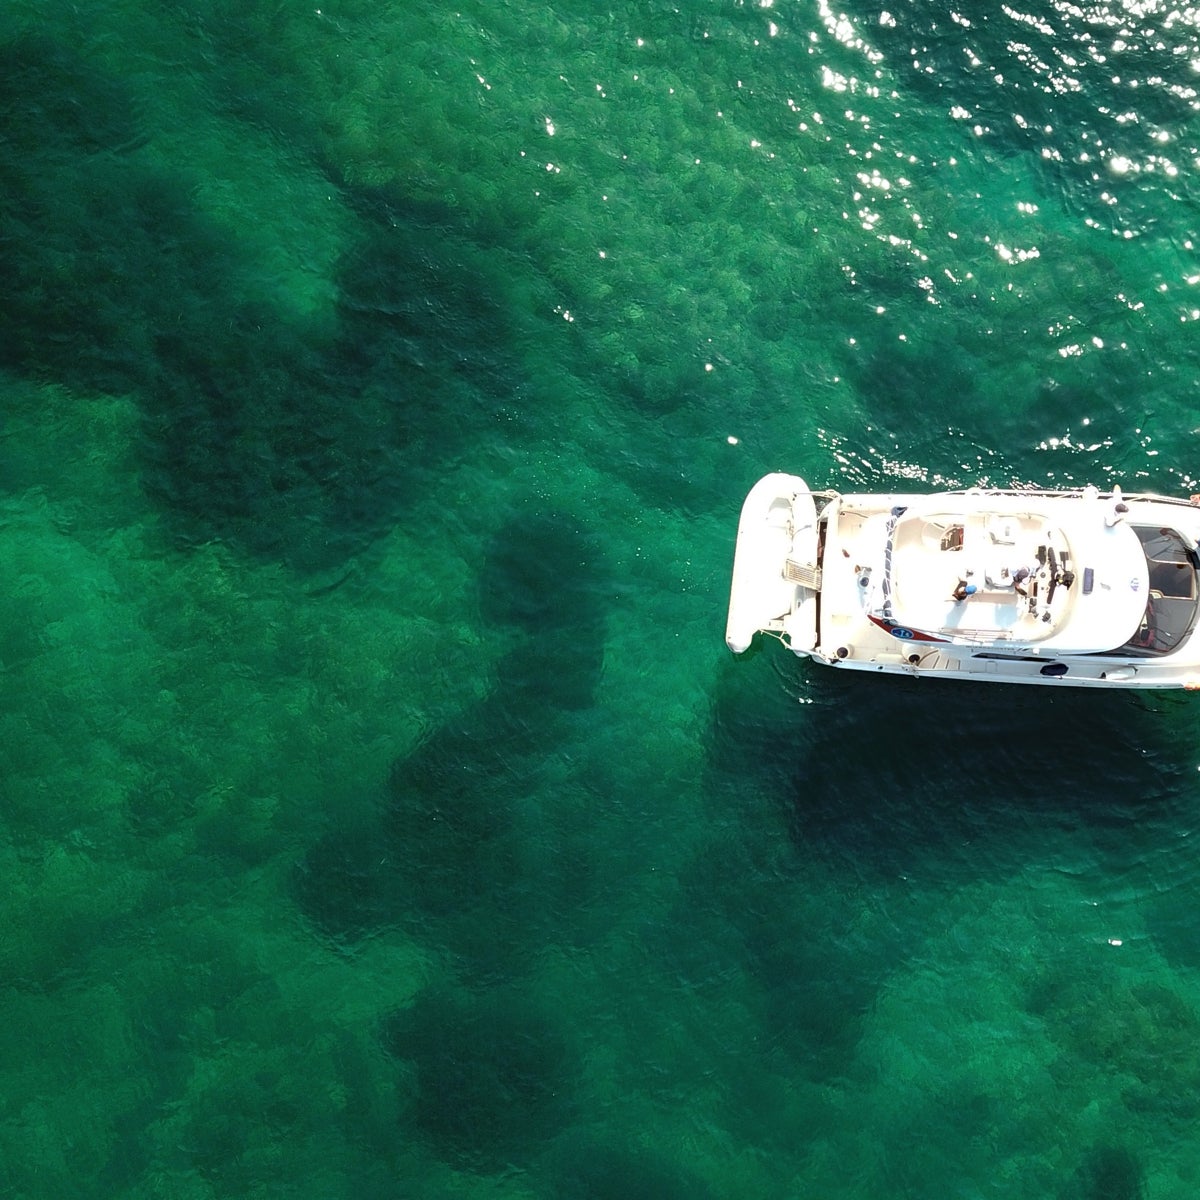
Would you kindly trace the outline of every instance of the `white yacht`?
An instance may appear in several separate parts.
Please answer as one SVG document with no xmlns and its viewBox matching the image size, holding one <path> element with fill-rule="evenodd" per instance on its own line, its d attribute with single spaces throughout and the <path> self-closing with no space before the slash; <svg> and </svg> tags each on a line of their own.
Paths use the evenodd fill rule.
<svg viewBox="0 0 1200 1200">
<path fill-rule="evenodd" d="M 1200 637 L 1196 632 L 1200 601 L 1200 495 L 1189 499 L 1086 488 L 1054 491 L 977 488 L 928 494 L 844 494 L 812 491 L 798 476 L 778 472 L 760 479 L 744 501 L 738 531 L 725 642 L 734 653 L 746 652 L 758 632 L 777 637 L 797 655 L 845 669 L 1058 686 L 1200 689 Z"/>
</svg>

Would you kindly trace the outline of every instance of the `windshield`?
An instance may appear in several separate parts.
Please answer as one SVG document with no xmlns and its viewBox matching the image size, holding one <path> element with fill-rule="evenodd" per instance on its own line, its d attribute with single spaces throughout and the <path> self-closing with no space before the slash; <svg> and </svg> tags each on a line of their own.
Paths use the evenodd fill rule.
<svg viewBox="0 0 1200 1200">
<path fill-rule="evenodd" d="M 1147 558 L 1149 573 L 1149 594 L 1146 609 L 1138 629 L 1127 643 L 1108 653 L 1153 656 L 1168 654 L 1185 640 L 1195 625 L 1200 604 L 1200 591 L 1197 587 L 1197 571 L 1200 567 L 1196 552 L 1177 531 L 1169 528 L 1134 526 Z"/>
</svg>

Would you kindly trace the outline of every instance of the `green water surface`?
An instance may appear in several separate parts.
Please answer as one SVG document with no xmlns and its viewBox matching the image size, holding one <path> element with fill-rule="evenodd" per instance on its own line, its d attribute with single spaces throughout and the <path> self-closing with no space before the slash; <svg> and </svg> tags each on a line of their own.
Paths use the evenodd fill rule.
<svg viewBox="0 0 1200 1200">
<path fill-rule="evenodd" d="M 733 538 L 741 497 L 769 469 L 845 488 L 1094 483 L 1183 494 L 1197 489 L 1199 20 L 1193 10 L 1124 0 L 1083 8 L 1058 0 L 978 11 L 910 0 L 461 4 L 11 0 L 0 17 L 0 557 L 6 580 L 0 614 L 0 1191 L 18 1198 L 430 1197 L 1191 1199 L 1200 1187 L 1199 760 L 1195 700 L 847 678 L 799 663 L 774 644 L 732 661 L 721 644 Z"/>
</svg>

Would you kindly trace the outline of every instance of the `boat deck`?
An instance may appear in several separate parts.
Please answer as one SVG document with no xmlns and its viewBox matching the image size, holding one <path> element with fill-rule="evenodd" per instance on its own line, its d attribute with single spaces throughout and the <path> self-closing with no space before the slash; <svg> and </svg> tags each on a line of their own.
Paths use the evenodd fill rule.
<svg viewBox="0 0 1200 1200">
<path fill-rule="evenodd" d="M 1055 635 L 1069 619 L 1071 600 L 1069 588 L 1054 586 L 1055 566 L 1068 567 L 1071 555 L 1061 532 L 1040 516 L 1025 514 L 998 516 L 977 512 L 964 517 L 944 516 L 901 518 L 895 528 L 892 557 L 894 618 L 903 624 L 949 636 L 974 640 L 1038 642 Z"/>
</svg>

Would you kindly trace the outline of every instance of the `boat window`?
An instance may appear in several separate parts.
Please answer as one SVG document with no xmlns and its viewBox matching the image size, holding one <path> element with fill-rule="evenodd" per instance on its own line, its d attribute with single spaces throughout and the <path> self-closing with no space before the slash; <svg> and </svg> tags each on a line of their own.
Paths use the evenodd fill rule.
<svg viewBox="0 0 1200 1200">
<path fill-rule="evenodd" d="M 1179 533 L 1172 529 L 1134 526 L 1148 560 L 1181 565 L 1190 565 L 1192 552 Z"/>
</svg>

